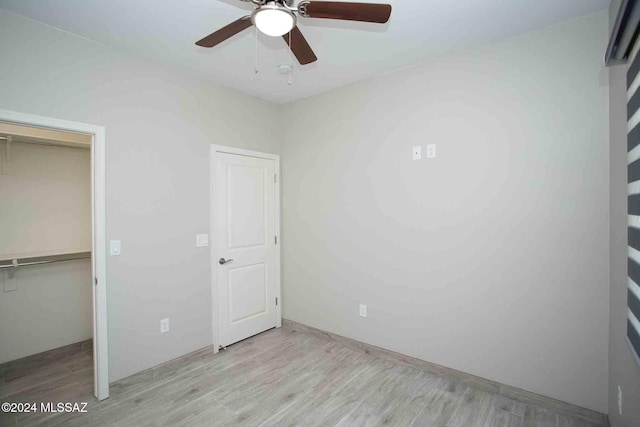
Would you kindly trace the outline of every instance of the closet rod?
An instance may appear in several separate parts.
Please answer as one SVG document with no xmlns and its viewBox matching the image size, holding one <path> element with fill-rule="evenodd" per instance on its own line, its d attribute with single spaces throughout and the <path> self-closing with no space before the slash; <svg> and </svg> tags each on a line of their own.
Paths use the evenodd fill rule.
<svg viewBox="0 0 640 427">
<path fill-rule="evenodd" d="M 19 267 L 46 264 L 60 262 L 77 260 L 90 259 L 91 257 L 91 252 L 86 252 L 84 253 L 79 253 L 75 256 L 66 258 L 58 258 L 35 261 L 20 262 L 19 263 L 17 259 L 9 260 L 13 262 L 10 264 L 0 265 L 0 269 L 5 268 L 14 268 Z M 25 260 L 32 259 L 40 259 L 44 257 L 35 257 L 33 258 L 25 258 Z M 9 261 L 8 259 L 3 261 Z"/>
</svg>

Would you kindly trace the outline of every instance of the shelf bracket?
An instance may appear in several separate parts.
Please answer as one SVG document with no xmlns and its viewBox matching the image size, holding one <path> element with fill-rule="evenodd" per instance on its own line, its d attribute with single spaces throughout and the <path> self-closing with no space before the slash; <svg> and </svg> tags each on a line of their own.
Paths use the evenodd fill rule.
<svg viewBox="0 0 640 427">
<path fill-rule="evenodd" d="M 18 264 L 17 260 L 12 260 L 12 267 L 5 272 L 0 271 L 1 275 L 0 277 L 0 281 L 3 282 L 3 288 L 4 292 L 11 292 L 17 290 L 17 279 L 15 275 L 17 268 L 17 264 Z"/>
<path fill-rule="evenodd" d="M 17 259 L 13 259 L 12 262 L 12 268 L 10 268 L 8 272 L 8 276 L 10 279 L 14 278 L 16 272 L 18 267 L 18 261 Z"/>
</svg>

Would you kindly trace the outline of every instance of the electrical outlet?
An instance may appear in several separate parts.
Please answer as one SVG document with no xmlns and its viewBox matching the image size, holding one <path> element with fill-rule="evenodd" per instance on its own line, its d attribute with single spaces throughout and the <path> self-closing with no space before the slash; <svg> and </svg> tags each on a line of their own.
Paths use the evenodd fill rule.
<svg viewBox="0 0 640 427">
<path fill-rule="evenodd" d="M 618 405 L 619 415 L 622 415 L 622 390 L 620 386 L 618 386 L 618 392 L 617 399 Z"/>
<path fill-rule="evenodd" d="M 160 331 L 161 333 L 165 333 L 169 332 L 170 328 L 170 323 L 169 318 L 165 318 L 160 321 Z"/>
<path fill-rule="evenodd" d="M 421 146 L 415 146 L 413 147 L 412 148 L 412 159 L 415 160 L 420 160 L 421 158 Z"/>
<path fill-rule="evenodd" d="M 367 306 L 362 304 L 360 304 L 359 307 L 359 315 L 362 317 L 366 318 L 367 316 Z"/>
</svg>

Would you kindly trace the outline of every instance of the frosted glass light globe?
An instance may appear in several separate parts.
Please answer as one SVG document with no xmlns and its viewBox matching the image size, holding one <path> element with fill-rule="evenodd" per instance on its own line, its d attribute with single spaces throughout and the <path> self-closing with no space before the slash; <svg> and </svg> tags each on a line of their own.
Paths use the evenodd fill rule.
<svg viewBox="0 0 640 427">
<path fill-rule="evenodd" d="M 290 31 L 295 25 L 295 16 L 290 12 L 285 9 L 274 6 L 264 6 L 255 11 L 253 15 L 253 22 L 260 31 L 266 35 L 275 37 L 284 35 Z"/>
</svg>

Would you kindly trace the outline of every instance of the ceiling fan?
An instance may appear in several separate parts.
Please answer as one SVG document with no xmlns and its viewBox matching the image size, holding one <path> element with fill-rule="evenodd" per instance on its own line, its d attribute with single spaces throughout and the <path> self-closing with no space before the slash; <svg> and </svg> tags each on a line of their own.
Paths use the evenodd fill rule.
<svg viewBox="0 0 640 427">
<path fill-rule="evenodd" d="M 248 28 L 254 25 L 264 34 L 275 37 L 282 36 L 286 43 L 290 44 L 291 50 L 302 66 L 316 61 L 317 57 L 296 25 L 297 21 L 296 14 L 306 18 L 319 18 L 357 21 L 375 23 L 386 23 L 389 19 L 391 12 L 391 5 L 384 4 L 301 0 L 297 7 L 293 6 L 294 0 L 238 0 L 253 3 L 256 7 L 252 14 L 239 19 L 196 42 L 196 45 L 209 48 L 215 46 Z"/>
</svg>

